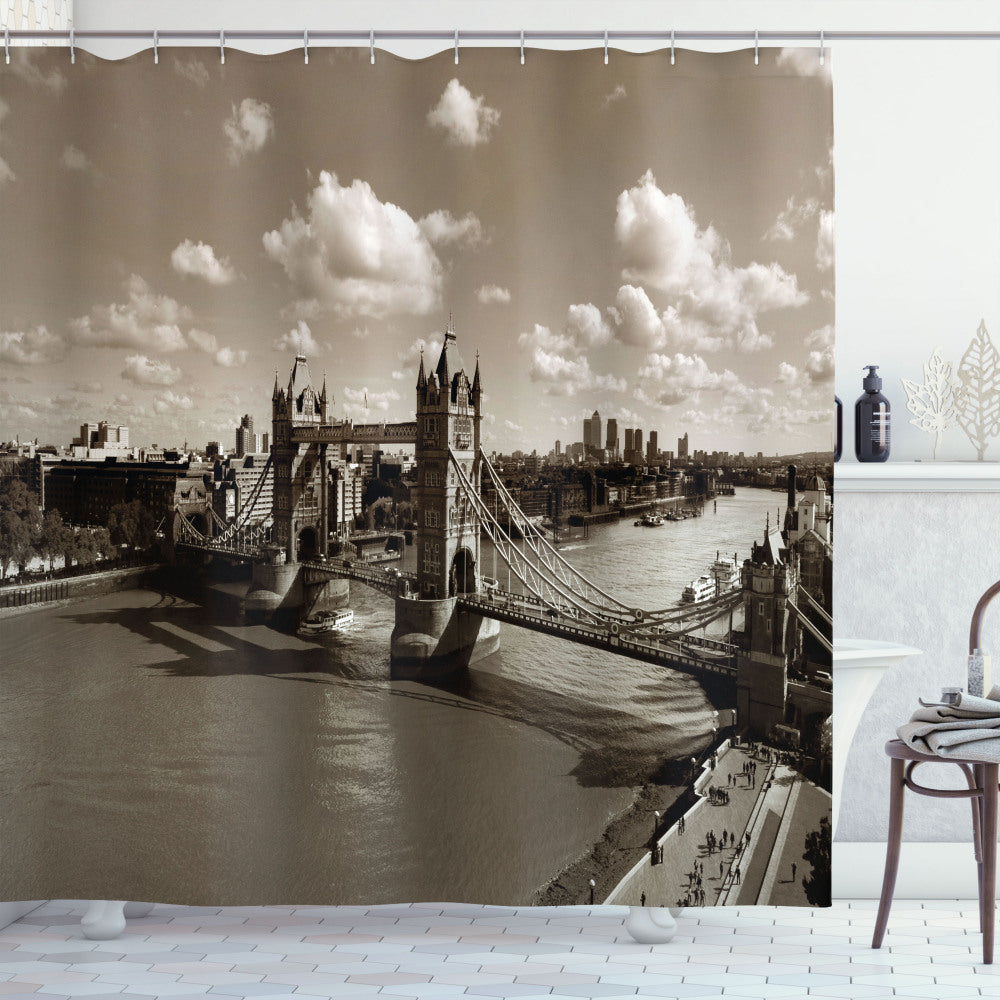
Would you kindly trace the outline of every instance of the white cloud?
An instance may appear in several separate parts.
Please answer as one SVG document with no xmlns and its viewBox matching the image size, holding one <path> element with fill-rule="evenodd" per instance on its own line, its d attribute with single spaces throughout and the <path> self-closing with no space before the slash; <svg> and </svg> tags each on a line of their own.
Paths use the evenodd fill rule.
<svg viewBox="0 0 1000 1000">
<path fill-rule="evenodd" d="M 66 170 L 90 174 L 97 177 L 97 170 L 94 164 L 86 154 L 74 145 L 70 144 L 64 148 L 60 159 L 61 164 Z"/>
<path fill-rule="evenodd" d="M 238 276 L 235 269 L 228 258 L 218 259 L 213 247 L 200 241 L 196 245 L 191 239 L 186 239 L 171 252 L 171 265 L 177 274 L 199 277 L 212 285 L 223 285 L 231 283 Z"/>
<path fill-rule="evenodd" d="M 778 367 L 778 374 L 776 378 L 778 382 L 792 386 L 797 385 L 801 376 L 797 367 L 787 362 L 781 361 Z"/>
<path fill-rule="evenodd" d="M 643 380 L 636 396 L 651 405 L 667 407 L 683 402 L 698 402 L 701 391 L 712 390 L 736 391 L 742 384 L 738 376 L 728 369 L 721 372 L 713 371 L 701 356 L 678 353 L 671 355 L 650 353 L 638 371 L 639 378 Z"/>
<path fill-rule="evenodd" d="M 217 366 L 230 368 L 235 367 L 241 367 L 245 365 L 249 358 L 249 353 L 245 350 L 238 350 L 227 346 L 219 349 L 213 356 L 213 361 Z"/>
<path fill-rule="evenodd" d="M 445 245 L 454 244 L 464 248 L 473 248 L 482 244 L 485 239 L 481 222 L 472 212 L 468 212 L 460 218 L 456 218 L 449 210 L 436 210 L 418 221 L 418 226 L 429 242 L 435 245 Z"/>
<path fill-rule="evenodd" d="M 567 311 L 566 332 L 575 342 L 583 346 L 591 348 L 602 346 L 610 341 L 612 333 L 599 308 L 591 303 L 571 304 Z"/>
<path fill-rule="evenodd" d="M 805 340 L 805 346 L 816 349 L 810 351 L 805 367 L 806 374 L 812 382 L 824 382 L 833 379 L 835 372 L 834 347 L 834 327 L 829 324 L 809 333 Z"/>
<path fill-rule="evenodd" d="M 61 337 L 50 332 L 43 324 L 24 331 L 0 332 L 0 362 L 18 365 L 29 365 L 42 364 L 58 360 L 64 355 L 67 345 Z"/>
<path fill-rule="evenodd" d="M 416 364 L 421 354 L 425 355 L 425 365 L 434 366 L 439 356 L 443 341 L 438 336 L 432 336 L 428 339 L 421 337 L 412 342 L 404 351 L 398 353 L 397 357 L 403 362 Z"/>
<path fill-rule="evenodd" d="M 476 292 L 476 296 L 479 303 L 483 305 L 496 304 L 508 304 L 512 298 L 509 289 L 492 284 L 480 286 Z"/>
<path fill-rule="evenodd" d="M 66 80 L 61 71 L 55 68 L 44 74 L 35 61 L 39 59 L 45 59 L 48 53 L 43 54 L 40 50 L 24 47 L 11 49 L 10 71 L 32 86 L 44 88 L 53 94 L 58 94 L 65 88 Z"/>
<path fill-rule="evenodd" d="M 602 106 L 606 109 L 618 101 L 626 98 L 627 94 L 626 87 L 622 84 L 617 84 L 612 91 L 607 94 L 602 102 Z"/>
<path fill-rule="evenodd" d="M 524 432 L 524 427 L 506 418 L 503 422 L 504 429 L 514 432 Z"/>
<path fill-rule="evenodd" d="M 89 315 L 70 320 L 71 341 L 86 346 L 148 349 L 167 352 L 184 349 L 186 342 L 179 326 L 180 321 L 189 319 L 189 311 L 168 296 L 154 294 L 146 281 L 138 275 L 132 274 L 124 285 L 129 295 L 126 304 L 94 305 Z"/>
<path fill-rule="evenodd" d="M 309 327 L 304 321 L 300 320 L 296 326 L 277 339 L 274 343 L 274 349 L 291 351 L 296 354 L 313 355 L 320 353 L 321 349 L 319 344 L 315 339 Z"/>
<path fill-rule="evenodd" d="M 155 385 L 166 386 L 171 386 L 177 383 L 182 375 L 181 370 L 164 361 L 149 358 L 144 355 L 137 354 L 126 357 L 125 366 L 121 374 L 122 378 L 126 379 L 140 385 L 149 386 Z"/>
<path fill-rule="evenodd" d="M 804 76 L 820 76 L 830 79 L 830 52 L 826 51 L 825 60 L 821 62 L 819 49 L 814 47 L 801 47 L 786 47 L 779 50 L 776 61 L 777 66 L 791 69 L 794 73 Z"/>
<path fill-rule="evenodd" d="M 391 374 L 391 378 L 395 381 L 402 381 L 406 380 L 409 376 L 405 372 L 398 370 L 394 370 Z"/>
<path fill-rule="evenodd" d="M 193 328 L 188 331 L 188 338 L 196 347 L 206 353 L 214 353 L 218 348 L 217 338 L 212 334 Z"/>
<path fill-rule="evenodd" d="M 722 338 L 742 350 L 757 350 L 771 345 L 771 338 L 758 329 L 758 316 L 765 311 L 802 306 L 809 296 L 798 288 L 796 276 L 785 272 L 777 263 L 766 265 L 754 262 L 742 268 L 732 265 L 730 246 L 712 226 L 700 230 L 693 211 L 677 193 L 666 194 L 659 188 L 651 171 L 647 171 L 635 186 L 621 193 L 618 199 L 615 233 L 622 254 L 622 277 L 633 285 L 653 288 L 664 296 L 668 307 L 659 314 L 675 344 Z M 652 317 L 637 315 L 645 324 L 626 328 L 633 337 L 653 337 Z"/>
<path fill-rule="evenodd" d="M 167 392 L 157 397 L 154 402 L 154 409 L 156 413 L 163 414 L 179 410 L 191 410 L 194 404 L 191 398 L 187 395 L 179 395 L 168 389 Z"/>
<path fill-rule="evenodd" d="M 774 222 L 764 235 L 764 240 L 779 241 L 791 241 L 806 222 L 815 217 L 819 209 L 818 199 L 808 198 L 803 201 L 798 200 L 795 196 L 791 196 Z"/>
<path fill-rule="evenodd" d="M 327 309 L 341 316 L 365 315 L 377 319 L 391 313 L 427 314 L 438 305 L 444 269 L 422 229 L 405 210 L 391 203 L 381 202 L 367 183 L 356 178 L 349 187 L 341 186 L 335 174 L 323 170 L 317 186 L 310 193 L 305 217 L 296 211 L 276 229 L 263 235 L 266 254 L 283 268 L 293 285 L 317 309 Z"/>
<path fill-rule="evenodd" d="M 615 335 L 622 342 L 629 345 L 658 350 L 718 350 L 725 342 L 724 337 L 711 334 L 709 325 L 702 322 L 682 320 L 675 308 L 671 307 L 659 314 L 644 288 L 631 285 L 624 285 L 619 288 L 615 304 L 610 310 L 615 326 Z"/>
<path fill-rule="evenodd" d="M 830 211 L 820 211 L 816 251 L 816 263 L 819 270 L 826 271 L 833 267 L 835 256 L 835 228 L 834 213 Z"/>
<path fill-rule="evenodd" d="M 350 415 L 358 415 L 376 411 L 376 414 L 383 414 L 389 411 L 392 403 L 397 402 L 403 397 L 393 389 L 382 391 L 373 391 L 365 387 L 358 389 L 345 387 L 343 394 L 344 405 L 343 409 Z"/>
<path fill-rule="evenodd" d="M 544 392 L 550 395 L 563 396 L 573 396 L 583 392 L 598 390 L 615 391 L 625 391 L 626 385 L 625 380 L 612 375 L 604 375 L 593 372 L 586 356 L 574 356 L 576 350 L 569 337 L 563 334 L 554 333 L 547 327 L 537 324 L 530 333 L 522 333 L 518 338 L 519 344 L 529 355 L 529 375 L 532 381 L 541 384 Z"/>
<path fill-rule="evenodd" d="M 253 98 L 244 98 L 238 106 L 232 105 L 232 115 L 223 123 L 223 131 L 229 141 L 227 153 L 230 163 L 237 165 L 246 155 L 260 151 L 273 134 L 274 128 L 273 116 L 269 105 Z"/>
<path fill-rule="evenodd" d="M 427 115 L 427 121 L 433 127 L 439 127 L 445 130 L 449 142 L 453 144 L 474 147 L 489 140 L 492 129 L 500 122 L 500 111 L 486 105 L 484 96 L 475 97 L 454 77 L 448 84 L 437 104 Z"/>
<path fill-rule="evenodd" d="M 200 61 L 193 56 L 189 59 L 174 58 L 174 71 L 183 78 L 201 88 L 206 86 L 210 78 L 207 67 Z"/>
</svg>

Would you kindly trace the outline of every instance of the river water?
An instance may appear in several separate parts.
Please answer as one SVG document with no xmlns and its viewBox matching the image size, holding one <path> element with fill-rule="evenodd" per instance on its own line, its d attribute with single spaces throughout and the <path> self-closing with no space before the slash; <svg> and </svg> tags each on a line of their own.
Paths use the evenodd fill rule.
<svg viewBox="0 0 1000 1000">
<path fill-rule="evenodd" d="M 209 904 L 346 903 L 439 900 L 524 904 L 562 868 L 585 852 L 634 797 L 636 786 L 666 759 L 689 757 L 711 738 L 714 710 L 697 681 L 680 673 L 502 624 L 501 651 L 446 688 L 388 679 L 392 602 L 362 585 L 351 587 L 356 622 L 347 632 L 306 640 L 152 591 L 134 590 L 0 620 L 0 898 L 124 898 Z M 650 610 L 673 604 L 688 581 L 706 571 L 718 551 L 743 558 L 784 501 L 778 493 L 740 489 L 697 518 L 646 529 L 629 520 L 597 527 L 560 545 L 565 557 L 612 594 Z M 486 545 L 482 571 L 492 576 L 492 558 Z"/>
</svg>

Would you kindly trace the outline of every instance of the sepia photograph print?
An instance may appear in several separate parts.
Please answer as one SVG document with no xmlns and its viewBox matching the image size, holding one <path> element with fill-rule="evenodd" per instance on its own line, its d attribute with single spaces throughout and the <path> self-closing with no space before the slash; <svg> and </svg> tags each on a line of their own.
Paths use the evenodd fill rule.
<svg viewBox="0 0 1000 1000">
<path fill-rule="evenodd" d="M 609 52 L 466 48 L 415 62 L 363 47 L 260 56 L 215 48 L 169 48 L 108 62 L 82 51 L 13 49 L 0 77 L 0 899 L 89 898 L 228 905 L 445 901 L 520 905 L 598 903 L 661 906 L 830 904 L 834 262 L 831 65 L 812 50 Z"/>
</svg>

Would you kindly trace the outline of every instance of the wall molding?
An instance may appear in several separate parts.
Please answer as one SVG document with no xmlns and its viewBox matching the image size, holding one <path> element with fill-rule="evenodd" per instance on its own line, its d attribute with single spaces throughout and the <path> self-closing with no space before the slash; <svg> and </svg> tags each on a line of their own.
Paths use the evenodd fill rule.
<svg viewBox="0 0 1000 1000">
<path fill-rule="evenodd" d="M 912 462 L 860 463 L 842 462 L 834 466 L 834 492 L 1000 492 L 1000 463 L 988 462 Z"/>
<path fill-rule="evenodd" d="M 976 899 L 978 895 L 978 876 L 972 843 L 911 842 L 903 841 L 895 893 L 895 899 Z M 879 899 L 886 853 L 885 842 L 835 842 L 833 846 L 833 897 L 837 899 Z"/>
</svg>

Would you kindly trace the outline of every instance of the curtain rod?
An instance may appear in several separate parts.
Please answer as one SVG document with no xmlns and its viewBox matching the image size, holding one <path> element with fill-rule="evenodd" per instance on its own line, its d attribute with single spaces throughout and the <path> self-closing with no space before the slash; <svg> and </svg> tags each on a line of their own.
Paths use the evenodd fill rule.
<svg viewBox="0 0 1000 1000">
<path fill-rule="evenodd" d="M 85 40 L 146 40 L 154 42 L 189 40 L 216 41 L 223 37 L 226 42 L 276 40 L 301 41 L 306 36 L 310 44 L 319 41 L 363 42 L 388 41 L 445 41 L 450 43 L 481 41 L 590 41 L 603 43 L 617 41 L 655 41 L 667 43 L 672 41 L 775 42 L 804 41 L 819 44 L 841 41 L 1000 41 L 1000 30 L 960 31 L 871 31 L 817 30 L 813 31 L 751 30 L 721 31 L 695 30 L 453 30 L 405 30 L 371 29 L 329 30 L 311 29 L 299 30 L 243 30 L 239 29 L 143 30 L 52 30 L 30 29 L 5 30 L 4 37 L 12 42 L 20 40 L 41 40 L 77 42 Z"/>
</svg>

